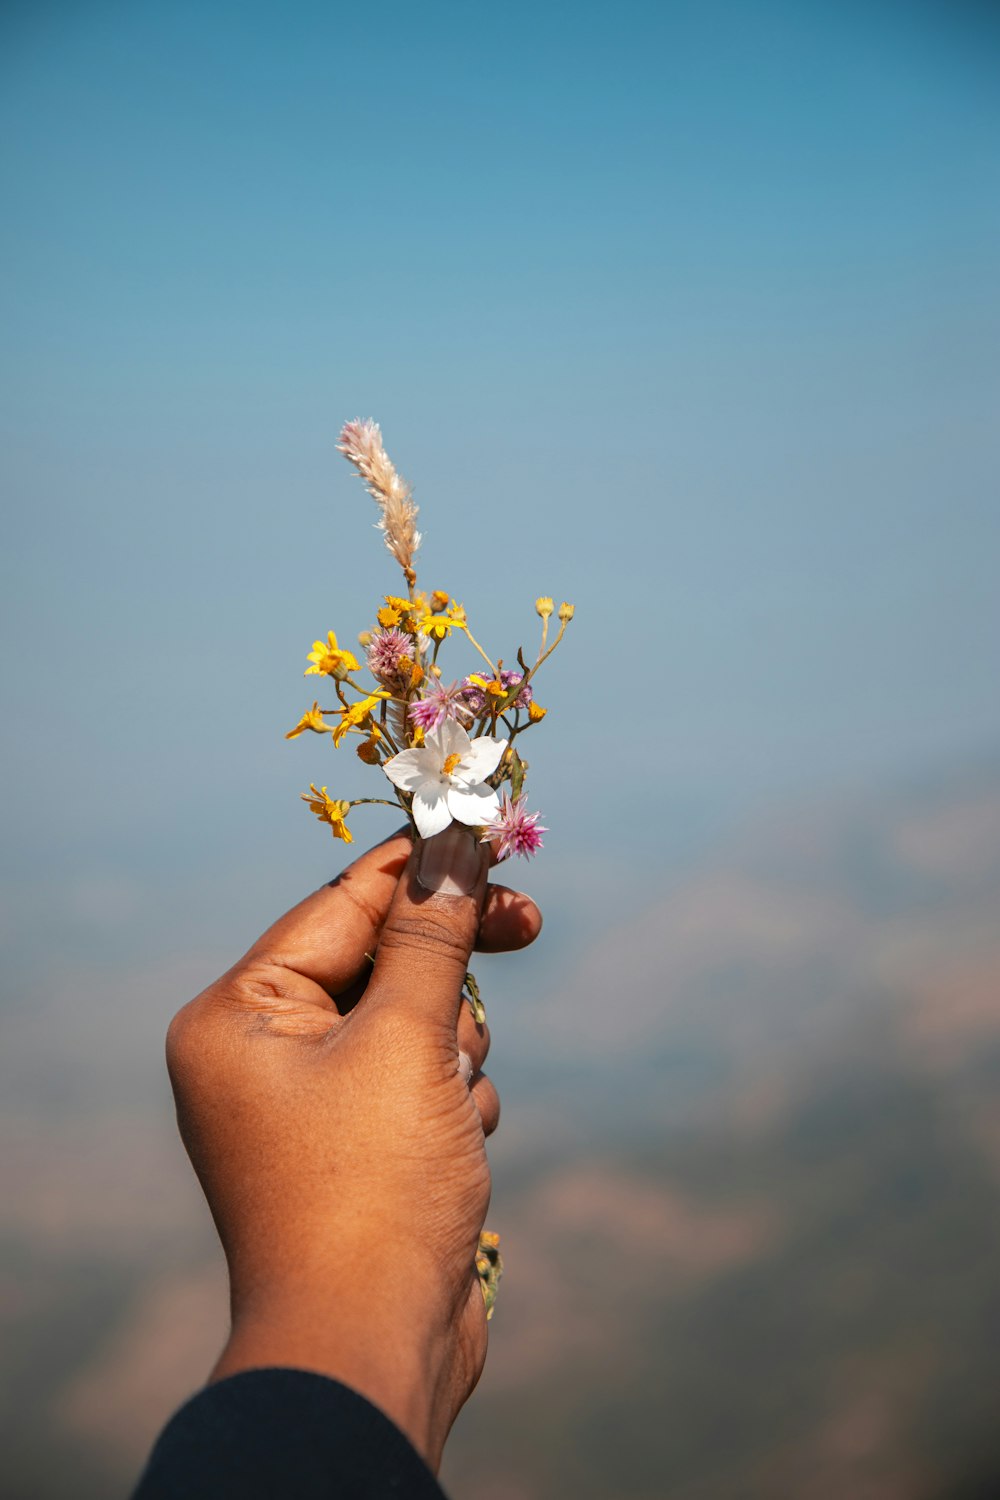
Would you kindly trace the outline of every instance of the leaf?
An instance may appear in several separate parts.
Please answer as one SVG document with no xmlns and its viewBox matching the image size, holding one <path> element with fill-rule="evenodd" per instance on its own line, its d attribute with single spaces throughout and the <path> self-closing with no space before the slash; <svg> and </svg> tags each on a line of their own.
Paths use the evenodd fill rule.
<svg viewBox="0 0 1000 1500">
<path fill-rule="evenodd" d="M 482 1001 L 477 981 L 471 972 L 467 972 L 463 985 L 463 992 L 469 1004 L 475 1022 L 481 1025 L 485 1023 L 486 1017 L 485 1007 Z"/>
<path fill-rule="evenodd" d="M 516 799 L 521 793 L 525 776 L 526 766 L 515 749 L 511 747 L 509 756 L 510 762 L 510 768 L 509 773 L 513 798 Z"/>
</svg>

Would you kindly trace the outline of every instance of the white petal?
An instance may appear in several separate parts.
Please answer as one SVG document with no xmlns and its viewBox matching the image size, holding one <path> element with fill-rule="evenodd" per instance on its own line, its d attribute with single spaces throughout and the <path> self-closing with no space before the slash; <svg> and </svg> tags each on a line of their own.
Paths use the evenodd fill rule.
<svg viewBox="0 0 1000 1500">
<path fill-rule="evenodd" d="M 427 741 L 440 755 L 440 766 L 452 753 L 464 757 L 468 753 L 472 742 L 465 728 L 453 719 L 446 719 L 438 729 L 428 734 Z"/>
<path fill-rule="evenodd" d="M 453 817 L 458 821 L 471 826 L 491 824 L 497 816 L 499 808 L 499 799 L 497 793 L 481 782 L 472 786 L 452 786 L 447 793 L 447 804 Z"/>
<path fill-rule="evenodd" d="M 476 739 L 468 742 L 468 747 L 454 773 L 456 779 L 467 784 L 483 782 L 496 769 L 507 746 L 507 741 L 503 739 L 495 739 L 489 736 L 481 736 Z"/>
<path fill-rule="evenodd" d="M 424 838 L 429 838 L 442 831 L 450 825 L 453 816 L 448 806 L 447 788 L 439 781 L 426 782 L 414 793 L 412 810 L 419 834 Z"/>
<path fill-rule="evenodd" d="M 399 753 L 384 763 L 382 768 L 392 783 L 403 791 L 414 792 L 422 781 L 436 776 L 440 768 L 440 764 L 432 753 L 424 749 L 409 749 Z"/>
</svg>

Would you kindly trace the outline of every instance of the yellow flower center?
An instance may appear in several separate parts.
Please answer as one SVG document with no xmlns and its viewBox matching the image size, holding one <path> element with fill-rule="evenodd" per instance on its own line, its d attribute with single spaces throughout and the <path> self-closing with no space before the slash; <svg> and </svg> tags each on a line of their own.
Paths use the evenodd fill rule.
<svg viewBox="0 0 1000 1500">
<path fill-rule="evenodd" d="M 445 759 L 442 769 L 443 774 L 447 775 L 451 775 L 461 760 L 461 753 L 452 753 Z"/>
</svg>

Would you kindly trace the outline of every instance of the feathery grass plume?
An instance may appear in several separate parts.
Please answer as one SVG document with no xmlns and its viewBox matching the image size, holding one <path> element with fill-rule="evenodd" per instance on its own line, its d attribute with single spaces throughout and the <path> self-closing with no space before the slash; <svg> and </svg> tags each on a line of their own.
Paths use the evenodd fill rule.
<svg viewBox="0 0 1000 1500">
<path fill-rule="evenodd" d="M 355 466 L 369 493 L 381 509 L 381 518 L 376 525 L 383 533 L 386 546 L 402 569 L 411 588 L 415 580 L 414 559 L 421 542 L 421 534 L 416 528 L 418 508 L 412 499 L 412 488 L 396 471 L 384 448 L 379 424 L 370 419 L 345 422 L 337 448 Z"/>
</svg>

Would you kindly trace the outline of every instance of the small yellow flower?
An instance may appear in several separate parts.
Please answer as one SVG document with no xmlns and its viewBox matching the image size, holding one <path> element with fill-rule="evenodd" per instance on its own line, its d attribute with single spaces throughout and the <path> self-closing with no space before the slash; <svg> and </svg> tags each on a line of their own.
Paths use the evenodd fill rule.
<svg viewBox="0 0 1000 1500">
<path fill-rule="evenodd" d="M 506 696 L 508 690 L 498 676 L 491 680 L 478 673 L 469 675 L 468 681 L 474 684 L 494 698 L 501 698 Z"/>
<path fill-rule="evenodd" d="M 338 648 L 337 637 L 331 629 L 326 643 L 316 640 L 307 659 L 313 664 L 306 668 L 305 675 L 329 675 L 336 678 L 342 678 L 352 671 L 357 671 L 359 665 L 352 652 Z"/>
<path fill-rule="evenodd" d="M 425 732 L 422 726 L 416 725 L 411 732 L 411 743 L 414 748 L 419 748 L 423 746 L 425 742 Z"/>
<path fill-rule="evenodd" d="M 572 619 L 575 612 L 575 608 L 571 603 L 563 602 L 560 606 L 558 613 L 559 620 L 565 623 Z"/>
<path fill-rule="evenodd" d="M 437 613 L 446 611 L 449 601 L 449 597 L 448 593 L 436 589 L 430 596 L 430 611 Z"/>
<path fill-rule="evenodd" d="M 340 721 L 332 731 L 334 746 L 339 746 L 344 736 L 353 728 L 373 727 L 365 724 L 365 720 L 370 718 L 371 713 L 381 700 L 390 696 L 386 691 L 367 697 L 340 711 Z"/>
<path fill-rule="evenodd" d="M 308 729 L 319 733 L 332 732 L 332 727 L 325 723 L 322 712 L 319 708 L 318 701 L 314 701 L 311 709 L 301 717 L 296 726 L 284 736 L 288 740 L 294 739 Z"/>
<path fill-rule="evenodd" d="M 359 633 L 358 638 L 358 644 L 363 648 L 367 648 L 372 640 L 372 632 L 366 630 Z"/>
<path fill-rule="evenodd" d="M 540 705 L 536 702 L 532 701 L 528 708 L 529 721 L 533 723 L 538 723 L 547 714 L 548 710 Z"/>
<path fill-rule="evenodd" d="M 536 599 L 535 605 L 536 611 L 539 616 L 544 619 L 548 617 L 553 613 L 554 607 L 553 599 L 549 596 L 542 596 Z"/>
<path fill-rule="evenodd" d="M 441 641 L 451 634 L 454 628 L 466 629 L 464 620 L 460 620 L 451 614 L 437 613 L 426 613 L 419 622 L 419 630 L 434 640 Z"/>
<path fill-rule="evenodd" d="M 357 751 L 358 756 L 365 764 L 376 765 L 380 764 L 381 759 L 378 748 L 378 741 L 382 738 L 377 729 L 374 725 L 372 735 L 358 746 Z"/>
<path fill-rule="evenodd" d="M 317 789 L 314 784 L 310 784 L 310 792 L 301 794 L 302 800 L 306 801 L 309 808 L 321 821 L 329 825 L 333 836 L 350 844 L 353 840 L 353 835 L 344 822 L 351 805 L 348 801 L 329 799 L 326 786 Z"/>
</svg>

